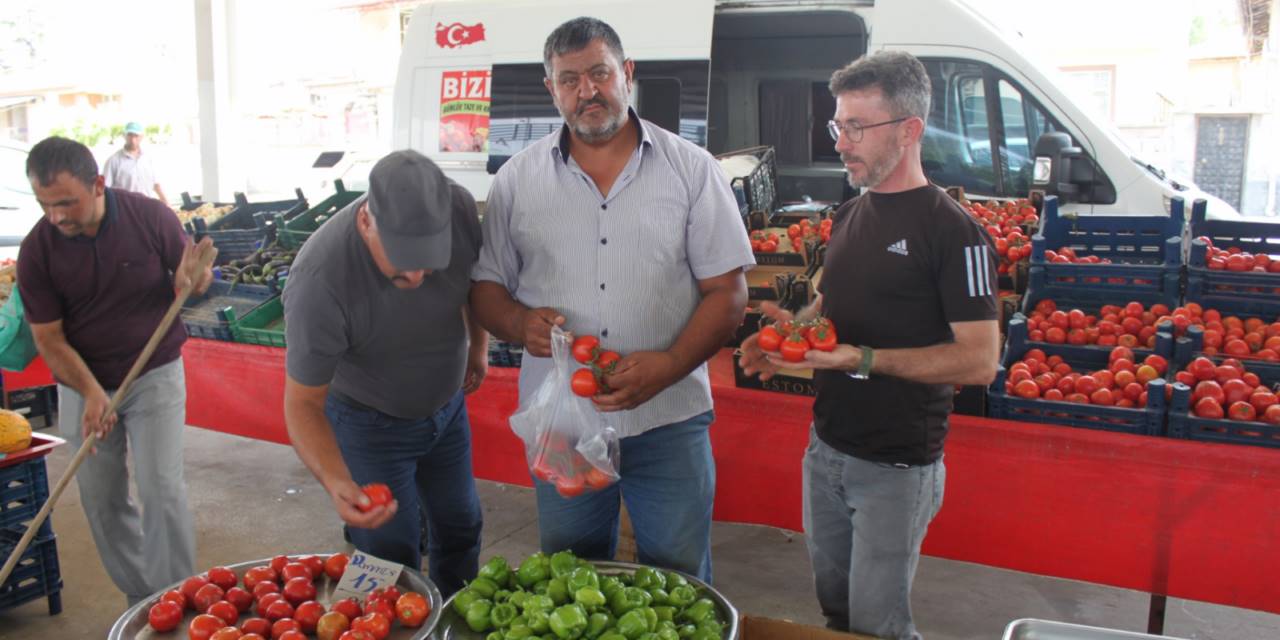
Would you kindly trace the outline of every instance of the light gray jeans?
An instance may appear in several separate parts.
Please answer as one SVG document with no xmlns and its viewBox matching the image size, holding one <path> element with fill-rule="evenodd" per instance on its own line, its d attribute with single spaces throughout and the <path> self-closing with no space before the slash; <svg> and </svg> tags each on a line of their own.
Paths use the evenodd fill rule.
<svg viewBox="0 0 1280 640">
<path fill-rule="evenodd" d="M 183 434 L 185 427 L 185 385 L 182 358 L 149 371 L 137 379 L 117 411 L 118 422 L 106 438 L 96 442 L 96 453 L 87 456 L 76 474 L 81 502 L 105 570 L 132 604 L 161 589 L 194 574 L 195 544 L 193 521 L 188 504 L 183 469 Z M 72 388 L 59 384 L 59 430 L 75 449 L 82 443 L 83 397 Z M 137 493 L 142 505 L 141 515 L 130 495 L 126 455 L 130 449 Z"/>
<path fill-rule="evenodd" d="M 810 441 L 803 460 L 803 517 L 818 599 L 829 628 L 894 639 L 919 639 L 911 614 L 910 593 L 926 529 L 942 504 L 946 470 L 941 458 L 931 465 L 906 467 L 868 461 L 841 453 L 821 441 L 811 425 Z"/>
</svg>

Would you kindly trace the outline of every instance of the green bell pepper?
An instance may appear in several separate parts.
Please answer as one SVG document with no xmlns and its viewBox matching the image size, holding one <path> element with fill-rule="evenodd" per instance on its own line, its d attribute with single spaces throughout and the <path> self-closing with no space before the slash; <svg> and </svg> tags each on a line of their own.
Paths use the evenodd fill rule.
<svg viewBox="0 0 1280 640">
<path fill-rule="evenodd" d="M 640 567 L 635 571 L 634 580 L 634 586 L 647 590 L 666 587 L 666 579 L 659 571 L 650 567 Z"/>
<path fill-rule="evenodd" d="M 504 640 L 504 634 L 499 631 L 493 631 L 486 635 L 485 640 Z"/>
<path fill-rule="evenodd" d="M 565 577 L 558 577 L 553 579 L 548 583 L 547 594 L 557 605 L 563 605 L 569 602 L 570 594 Z"/>
<path fill-rule="evenodd" d="M 556 607 L 555 603 L 549 596 L 542 594 L 535 594 L 527 597 L 524 602 L 524 610 L 527 614 L 533 611 L 540 611 L 548 613 Z"/>
<path fill-rule="evenodd" d="M 654 606 L 653 608 L 657 615 L 660 622 L 670 622 L 674 620 L 677 609 L 672 606 Z"/>
<path fill-rule="evenodd" d="M 575 592 L 580 589 L 586 587 L 598 589 L 600 585 L 598 575 L 592 568 L 586 567 L 579 567 L 572 572 L 566 579 L 570 591 Z"/>
<path fill-rule="evenodd" d="M 487 599 L 491 599 L 498 590 L 498 584 L 489 578 L 478 577 L 467 586 L 482 598 Z"/>
<path fill-rule="evenodd" d="M 626 638 L 620 634 L 615 630 L 612 629 L 607 631 L 597 638 L 597 640 L 626 640 Z"/>
<path fill-rule="evenodd" d="M 598 589 L 587 587 L 582 587 L 574 592 L 574 601 L 584 606 L 589 610 L 593 610 L 605 606 L 607 601 L 603 593 Z"/>
<path fill-rule="evenodd" d="M 683 639 L 691 638 L 697 632 L 696 626 L 691 624 L 684 624 L 677 628 L 678 636 Z"/>
<path fill-rule="evenodd" d="M 682 617 L 696 625 L 705 621 L 716 622 L 716 608 L 714 602 L 706 598 L 700 598 L 682 612 Z"/>
<path fill-rule="evenodd" d="M 550 582 L 550 580 L 543 580 L 534 585 L 533 592 L 538 595 L 546 595 Z"/>
<path fill-rule="evenodd" d="M 723 626 L 720 622 L 707 620 L 697 624 L 696 627 L 698 632 L 706 632 L 718 637 L 723 634 Z"/>
<path fill-rule="evenodd" d="M 508 601 L 515 605 L 523 610 L 525 602 L 532 594 L 522 590 L 516 590 L 510 594 Z"/>
<path fill-rule="evenodd" d="M 668 600 L 669 604 L 678 608 L 683 608 L 692 605 L 697 599 L 697 591 L 690 585 L 687 584 L 674 587 L 668 593 Z"/>
<path fill-rule="evenodd" d="M 526 619 L 522 618 L 517 618 L 503 633 L 504 640 L 526 640 L 534 634 L 528 625 Z"/>
<path fill-rule="evenodd" d="M 645 598 L 648 596 L 647 592 L 635 587 L 626 587 L 619 591 L 615 592 L 613 596 L 609 598 L 609 605 L 612 612 L 615 616 L 619 617 L 631 610 L 642 606 L 646 606 Z"/>
<path fill-rule="evenodd" d="M 548 610 L 538 609 L 526 612 L 527 624 L 532 632 L 539 635 L 548 633 L 550 629 L 549 622 L 549 615 Z"/>
<path fill-rule="evenodd" d="M 455 595 L 452 603 L 455 613 L 461 617 L 465 617 L 468 609 L 471 604 L 476 601 L 482 599 L 479 595 L 472 591 L 468 588 L 464 588 Z"/>
<path fill-rule="evenodd" d="M 714 633 L 706 629 L 698 628 L 689 639 L 692 640 L 721 640 L 721 633 Z"/>
<path fill-rule="evenodd" d="M 660 628 L 657 632 L 658 640 L 679 640 L 679 636 L 677 632 L 674 628 Z"/>
<path fill-rule="evenodd" d="M 566 577 L 578 568 L 578 559 L 572 552 L 567 550 L 554 553 L 550 558 L 550 572 L 552 578 Z"/>
<path fill-rule="evenodd" d="M 550 567 L 549 560 L 545 554 L 538 552 L 526 558 L 521 564 L 517 572 L 517 581 L 519 585 L 527 589 L 542 581 L 550 578 Z"/>
<path fill-rule="evenodd" d="M 664 573 L 666 580 L 666 588 L 669 590 L 673 589 L 677 587 L 689 584 L 686 578 L 678 572 L 668 571 Z"/>
<path fill-rule="evenodd" d="M 490 616 L 491 621 L 494 627 L 501 629 L 508 627 L 515 619 L 519 614 L 518 609 L 513 605 L 509 603 L 500 603 L 491 607 Z"/>
<path fill-rule="evenodd" d="M 666 605 L 670 602 L 668 593 L 665 589 L 659 588 L 652 588 L 647 591 L 651 596 L 653 605 Z"/>
<path fill-rule="evenodd" d="M 495 604 L 509 601 L 512 594 L 512 592 L 505 589 L 499 588 L 494 594 L 492 598 Z"/>
<path fill-rule="evenodd" d="M 478 633 L 488 631 L 492 625 L 490 615 L 492 607 L 492 603 L 486 599 L 480 599 L 471 603 L 468 607 L 465 616 L 465 620 L 471 630 Z"/>
<path fill-rule="evenodd" d="M 642 634 L 638 640 L 658 640 L 658 635 L 653 632 L 647 632 Z"/>
<path fill-rule="evenodd" d="M 479 568 L 477 577 L 489 579 L 501 586 L 506 586 L 511 574 L 511 570 L 506 560 L 503 556 L 495 556 Z"/>
<path fill-rule="evenodd" d="M 586 629 L 589 621 L 584 609 L 579 605 L 571 604 L 559 607 L 550 614 L 549 621 L 551 631 L 562 640 L 575 640 L 583 635 Z"/>
<path fill-rule="evenodd" d="M 637 640 L 643 634 L 649 632 L 648 624 L 644 613 L 641 608 L 635 608 L 628 611 L 618 618 L 615 629 L 629 640 Z"/>
<path fill-rule="evenodd" d="M 588 618 L 588 624 L 583 636 L 589 640 L 594 640 L 599 636 L 612 624 L 613 620 L 611 616 L 606 613 L 598 612 L 591 614 Z"/>
<path fill-rule="evenodd" d="M 607 576 L 600 579 L 600 588 L 607 598 L 612 597 L 614 592 L 622 590 L 624 587 L 616 577 L 611 576 Z"/>
<path fill-rule="evenodd" d="M 657 614 L 652 607 L 647 606 L 640 608 L 645 617 L 647 631 L 652 632 L 656 631 L 659 619 Z"/>
</svg>

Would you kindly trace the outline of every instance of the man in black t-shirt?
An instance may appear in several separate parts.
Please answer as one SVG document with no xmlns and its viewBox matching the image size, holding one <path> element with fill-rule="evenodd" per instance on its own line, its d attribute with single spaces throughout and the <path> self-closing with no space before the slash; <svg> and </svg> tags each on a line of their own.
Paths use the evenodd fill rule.
<svg viewBox="0 0 1280 640">
<path fill-rule="evenodd" d="M 955 384 L 986 385 L 994 378 L 999 346 L 995 292 L 995 266 L 988 236 L 953 200 L 926 180 L 921 163 L 921 142 L 929 109 L 930 85 L 923 65 L 908 53 L 882 51 L 834 72 L 829 87 L 837 102 L 835 119 L 828 124 L 852 185 L 869 191 L 842 206 L 832 230 L 817 302 L 796 317 L 810 320 L 818 310 L 833 323 L 839 345 L 831 352 L 810 350 L 802 363 L 786 363 L 778 353 L 761 351 L 756 335 L 743 342 L 742 367 L 766 379 L 784 367 L 817 369 L 813 432 L 804 460 L 804 522 L 819 602 L 830 628 L 890 638 L 920 638 L 911 617 L 910 588 L 927 526 L 941 506 L 945 474 L 942 453 Z M 790 315 L 768 304 L 763 311 L 776 320 L 791 320 Z"/>
</svg>

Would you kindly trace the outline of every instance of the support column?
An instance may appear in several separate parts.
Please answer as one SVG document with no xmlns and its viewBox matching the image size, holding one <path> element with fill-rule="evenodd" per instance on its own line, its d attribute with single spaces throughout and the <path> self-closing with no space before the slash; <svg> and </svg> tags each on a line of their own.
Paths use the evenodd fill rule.
<svg viewBox="0 0 1280 640">
<path fill-rule="evenodd" d="M 195 14 L 196 69 L 198 82 L 200 151 L 202 173 L 202 197 L 208 201 L 231 201 L 235 191 L 244 191 L 246 180 L 239 157 L 244 147 L 238 143 L 237 124 L 234 115 L 234 94 L 233 90 L 234 60 L 233 44 L 235 0 L 194 0 Z"/>
</svg>

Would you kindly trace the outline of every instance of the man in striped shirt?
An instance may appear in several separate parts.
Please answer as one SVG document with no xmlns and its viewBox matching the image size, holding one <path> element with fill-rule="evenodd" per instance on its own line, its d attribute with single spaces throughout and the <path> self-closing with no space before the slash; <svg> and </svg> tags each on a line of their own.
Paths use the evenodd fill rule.
<svg viewBox="0 0 1280 640">
<path fill-rule="evenodd" d="M 798 315 L 810 319 L 819 308 L 833 324 L 840 344 L 833 352 L 810 351 L 802 363 L 789 363 L 761 351 L 754 336 L 743 342 L 742 366 L 765 379 L 783 367 L 817 368 L 814 427 L 804 459 L 804 522 L 819 603 L 830 628 L 888 638 L 920 638 L 911 616 L 910 590 L 926 528 L 941 506 L 945 476 L 943 448 L 955 385 L 986 385 L 994 378 L 999 348 L 995 294 L 995 265 L 986 232 L 940 189 L 928 183 L 921 166 L 921 142 L 930 105 L 930 82 L 922 63 L 904 52 L 881 52 L 834 72 L 829 86 L 838 107 L 829 128 L 853 186 L 869 190 L 841 207 L 828 244 L 818 302 Z M 789 316 L 771 306 L 765 312 L 777 319 Z"/>
<path fill-rule="evenodd" d="M 747 295 L 744 271 L 755 263 L 730 187 L 708 152 L 638 117 L 627 105 L 635 70 L 613 29 L 597 19 L 579 18 L 559 26 L 544 47 L 545 84 L 566 122 L 563 128 L 516 155 L 499 170 L 487 201 L 483 249 L 473 274 L 472 304 L 481 323 L 498 338 L 526 345 L 519 383 L 523 403 L 554 368 L 550 358 L 550 328 L 556 324 L 575 334 L 599 336 L 603 347 L 624 354 L 605 381 L 611 390 L 592 399 L 621 437 L 621 482 L 605 489 L 566 500 L 551 485 L 536 479 L 542 550 L 570 549 L 587 558 L 612 558 L 616 546 L 620 495 L 627 501 L 641 561 L 712 579 L 709 543 L 715 476 L 708 431 L 713 416 L 706 362 L 726 341 L 743 319 Z"/>
</svg>

